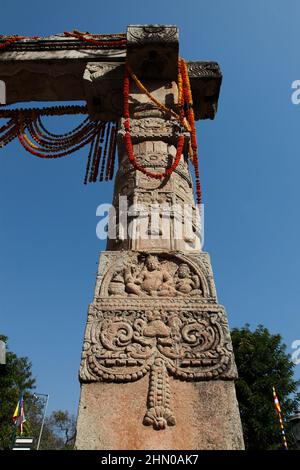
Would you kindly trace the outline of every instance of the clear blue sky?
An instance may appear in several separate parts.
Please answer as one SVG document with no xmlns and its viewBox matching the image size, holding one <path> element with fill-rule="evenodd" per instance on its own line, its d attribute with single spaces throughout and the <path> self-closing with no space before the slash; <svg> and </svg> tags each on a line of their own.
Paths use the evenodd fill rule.
<svg viewBox="0 0 300 470">
<path fill-rule="evenodd" d="M 300 78 L 299 33 L 300 5 L 299 1 L 253 0 L 168 1 L 154 0 L 147 2 L 134 0 L 106 2 L 98 0 L 72 1 L 32 1 L 1 0 L 0 27 L 2 34 L 44 35 L 77 29 L 98 33 L 125 32 L 127 24 L 160 23 L 179 25 L 180 31 L 180 53 L 188 60 L 213 60 L 219 62 L 224 76 L 216 121 L 198 123 L 198 136 L 205 209 L 205 250 L 211 254 L 219 299 L 226 307 L 231 327 L 244 325 L 247 321 L 253 327 L 261 323 L 275 333 L 281 333 L 290 353 L 292 340 L 300 339 L 299 310 L 299 250 L 300 230 L 299 213 L 300 187 L 299 183 L 300 161 L 299 149 L 300 107 L 291 103 L 291 82 Z M 79 395 L 78 372 L 88 304 L 92 300 L 98 256 L 105 245 L 96 238 L 96 207 L 103 202 L 110 202 L 112 189 L 109 185 L 92 185 L 85 187 L 82 183 L 85 166 L 86 149 L 73 156 L 59 161 L 42 161 L 31 156 L 16 141 L 0 152 L 0 298 L 1 332 L 9 337 L 10 348 L 18 354 L 28 356 L 32 361 L 38 392 L 50 394 L 50 409 L 67 409 L 76 413 Z M 300 376 L 300 365 L 295 369 Z"/>
</svg>

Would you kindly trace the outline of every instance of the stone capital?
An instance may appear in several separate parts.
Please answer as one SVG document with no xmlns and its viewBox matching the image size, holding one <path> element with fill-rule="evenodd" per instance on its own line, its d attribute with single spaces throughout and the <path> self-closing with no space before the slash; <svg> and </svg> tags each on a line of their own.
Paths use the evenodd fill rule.
<svg viewBox="0 0 300 470">
<path fill-rule="evenodd" d="M 127 29 L 127 59 L 130 65 L 141 78 L 146 79 L 155 79 L 159 78 L 165 80 L 176 80 L 177 76 L 179 42 L 178 27 L 171 25 L 129 25 Z"/>
</svg>

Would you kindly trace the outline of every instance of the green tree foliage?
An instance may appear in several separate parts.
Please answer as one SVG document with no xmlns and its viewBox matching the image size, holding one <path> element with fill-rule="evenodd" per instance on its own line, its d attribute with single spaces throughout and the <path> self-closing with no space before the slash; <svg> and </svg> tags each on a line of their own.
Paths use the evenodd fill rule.
<svg viewBox="0 0 300 470">
<path fill-rule="evenodd" d="M 11 447 L 14 432 L 14 428 L 12 418 L 15 408 L 20 397 L 20 393 L 23 392 L 25 401 L 30 396 L 30 392 L 35 388 L 35 380 L 32 375 L 31 364 L 27 357 L 17 357 L 17 355 L 12 352 L 8 351 L 6 355 L 6 366 L 1 365 L 0 374 L 0 449 L 7 449 Z M 7 345 L 7 337 L 0 334 L 0 340 L 4 341 Z"/>
<path fill-rule="evenodd" d="M 30 436 L 34 438 L 34 447 L 36 450 L 37 447 L 42 425 L 45 403 L 45 399 L 38 396 L 33 395 L 28 397 L 24 405 L 27 420 L 24 426 L 24 436 Z M 64 442 L 62 438 L 54 432 L 53 427 L 49 422 L 49 418 L 46 418 L 43 426 L 39 450 L 58 450 L 64 448 Z"/>
<path fill-rule="evenodd" d="M 23 426 L 23 437 L 29 436 L 34 438 L 35 448 L 37 444 L 41 428 L 45 403 L 42 398 L 34 395 L 35 383 L 32 373 L 32 366 L 27 357 L 18 357 L 15 353 L 8 351 L 6 355 L 6 365 L 0 367 L 0 450 L 8 449 L 12 447 L 15 435 L 19 433 L 13 423 L 12 417 L 21 394 L 23 392 L 24 400 L 24 408 L 26 420 Z M 75 433 L 75 418 L 66 411 L 62 411 L 58 410 L 53 412 L 50 417 L 46 418 L 43 429 L 40 450 L 45 449 L 57 450 L 72 449 L 74 445 Z M 0 340 L 4 341 L 7 346 L 7 337 L 0 335 Z"/>
<path fill-rule="evenodd" d="M 56 448 L 64 450 L 70 450 L 74 448 L 74 444 L 76 431 L 76 421 L 74 416 L 65 411 L 58 410 L 53 412 L 47 420 L 46 426 L 59 441 Z"/>
<path fill-rule="evenodd" d="M 274 384 L 281 407 L 284 421 L 299 408 L 300 400 L 300 395 L 297 391 L 300 381 L 294 380 L 294 365 L 289 354 L 286 353 L 286 347 L 283 343 L 280 334 L 272 335 L 267 329 L 260 324 L 255 331 L 250 331 L 249 324 L 240 329 L 236 328 L 231 331 L 234 352 L 239 375 L 236 385 L 237 395 L 243 428 L 246 449 L 282 449 L 282 440 L 280 427 L 273 400 L 272 388 Z M 292 437 L 288 434 L 288 441 L 292 446 Z"/>
</svg>

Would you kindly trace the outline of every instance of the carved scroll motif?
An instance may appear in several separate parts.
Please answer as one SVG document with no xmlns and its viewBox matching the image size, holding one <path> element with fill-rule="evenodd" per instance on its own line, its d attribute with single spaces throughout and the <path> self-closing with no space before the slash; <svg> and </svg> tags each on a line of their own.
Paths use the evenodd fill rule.
<svg viewBox="0 0 300 470">
<path fill-rule="evenodd" d="M 186 380 L 203 380 L 219 378 L 228 379 L 234 379 L 235 373 L 230 338 L 225 314 L 220 308 L 215 311 L 183 310 L 142 310 L 102 311 L 95 309 L 91 314 L 88 322 L 80 374 L 81 381 L 86 382 L 105 380 L 116 382 L 126 382 L 138 380 L 150 371 L 150 380 L 148 398 L 148 407 L 144 420 L 144 424 L 151 425 L 156 429 L 161 429 L 175 424 L 175 418 L 171 409 L 171 399 L 168 373 L 174 377 Z"/>
</svg>

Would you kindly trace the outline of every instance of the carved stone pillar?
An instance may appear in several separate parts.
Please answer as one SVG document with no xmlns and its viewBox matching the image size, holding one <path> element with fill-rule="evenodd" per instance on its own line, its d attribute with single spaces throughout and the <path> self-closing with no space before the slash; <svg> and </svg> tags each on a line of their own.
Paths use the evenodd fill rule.
<svg viewBox="0 0 300 470">
<path fill-rule="evenodd" d="M 107 251 L 101 253 L 93 303 L 89 307 L 80 371 L 81 393 L 78 418 L 76 445 L 78 449 L 243 449 L 243 439 L 234 383 L 237 375 L 225 309 L 218 303 L 209 255 L 200 251 L 199 222 L 193 200 L 192 182 L 188 167 L 188 135 L 180 164 L 171 177 L 162 181 L 153 179 L 132 168 L 126 156 L 122 120 L 120 120 L 118 141 L 119 167 L 115 184 L 114 205 L 117 209 L 115 218 L 111 218 L 110 229 L 117 235 L 108 239 Z M 155 97 L 171 108 L 177 101 L 176 79 L 178 54 L 178 35 L 176 27 L 138 26 L 128 29 L 128 61 Z M 167 117 L 153 105 L 133 84 L 130 93 L 131 132 L 134 152 L 140 164 L 152 171 L 163 172 L 175 156 L 178 136 L 181 130 L 176 120 Z M 176 239 L 176 230 L 184 225 L 181 208 L 190 207 L 191 230 Z M 129 217 L 130 233 L 125 232 L 122 220 L 125 211 L 119 196 L 126 198 L 128 206 L 132 206 Z M 165 208 L 167 214 L 165 223 L 163 211 L 150 211 L 151 205 Z M 85 76 L 89 81 L 91 66 Z"/>
</svg>

